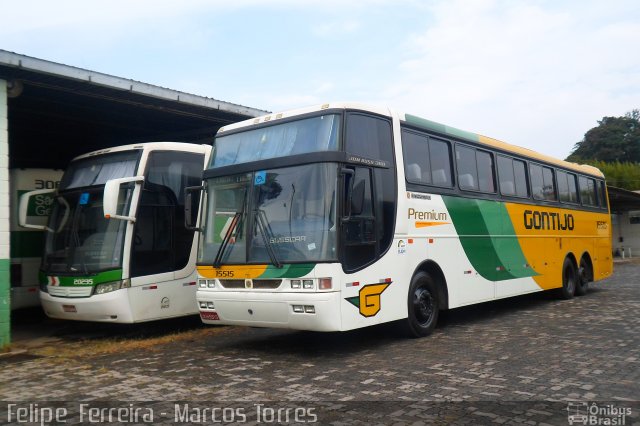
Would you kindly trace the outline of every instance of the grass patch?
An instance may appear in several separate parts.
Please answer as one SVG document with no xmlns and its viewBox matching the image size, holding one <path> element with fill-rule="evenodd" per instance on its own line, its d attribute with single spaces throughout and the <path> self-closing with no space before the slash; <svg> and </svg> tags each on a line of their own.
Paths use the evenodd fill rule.
<svg viewBox="0 0 640 426">
<path fill-rule="evenodd" d="M 140 336 L 136 337 L 112 337 L 70 341 L 34 348 L 30 352 L 41 356 L 71 359 L 84 358 L 99 355 L 115 354 L 132 351 L 149 351 L 154 352 L 159 351 L 168 345 L 199 340 L 227 332 L 228 327 L 204 327 L 197 329 L 170 333 L 165 335 L 149 337 Z"/>
</svg>

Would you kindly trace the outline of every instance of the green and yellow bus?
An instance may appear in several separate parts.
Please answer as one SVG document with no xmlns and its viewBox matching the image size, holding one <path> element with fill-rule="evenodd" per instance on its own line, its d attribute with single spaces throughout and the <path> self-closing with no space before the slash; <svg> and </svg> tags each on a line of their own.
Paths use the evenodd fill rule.
<svg viewBox="0 0 640 426">
<path fill-rule="evenodd" d="M 535 152 L 407 114 L 359 104 L 336 103 L 263 116 L 221 128 L 216 137 L 212 156 L 204 176 L 198 260 L 198 306 L 204 323 L 229 324 L 325 331 L 347 330 L 398 320 L 414 337 L 430 334 L 442 310 L 550 289 L 566 299 L 587 293 L 589 282 L 608 277 L 612 274 L 611 225 L 604 177 L 597 168 L 561 161 Z"/>
</svg>

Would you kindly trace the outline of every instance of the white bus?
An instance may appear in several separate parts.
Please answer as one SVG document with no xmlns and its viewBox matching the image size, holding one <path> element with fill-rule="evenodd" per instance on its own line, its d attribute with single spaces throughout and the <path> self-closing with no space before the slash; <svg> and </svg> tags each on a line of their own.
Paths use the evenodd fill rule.
<svg viewBox="0 0 640 426">
<path fill-rule="evenodd" d="M 101 150 L 77 157 L 69 164 L 56 191 L 47 190 L 33 191 L 22 196 L 20 204 L 20 225 L 45 230 L 45 246 L 39 276 L 41 301 L 45 313 L 52 318 L 89 321 L 132 323 L 193 314 L 198 312 L 195 300 L 196 278 L 195 262 L 196 244 L 194 232 L 185 227 L 184 188 L 200 183 L 203 169 L 211 150 L 210 146 L 171 142 L 155 142 L 130 145 Z M 54 200 L 48 225 L 42 226 L 28 223 L 27 214 L 29 199 L 45 193 L 54 193 Z"/>
<path fill-rule="evenodd" d="M 18 203 L 21 195 L 32 190 L 49 189 L 57 189 L 63 170 L 32 168 L 22 169 L 16 168 L 9 171 L 10 197 L 10 265 L 11 287 L 10 300 L 11 310 L 23 308 L 40 306 L 38 275 L 38 270 L 41 260 L 43 245 L 43 234 L 35 230 L 22 228 L 18 225 Z M 49 193 L 32 198 L 26 212 L 33 224 L 46 225 L 51 209 L 53 199 Z"/>
<path fill-rule="evenodd" d="M 230 324 L 326 331 L 346 330 L 398 320 L 411 336 L 429 335 L 437 323 L 438 311 L 553 288 L 564 298 L 586 294 L 589 282 L 607 277 L 612 273 L 610 220 L 605 183 L 600 170 L 551 158 L 528 150 L 410 115 L 370 106 L 337 103 L 265 116 L 220 128 L 216 136 L 212 158 L 204 174 L 202 217 L 198 257 L 198 301 L 201 319 L 208 324 Z"/>
</svg>

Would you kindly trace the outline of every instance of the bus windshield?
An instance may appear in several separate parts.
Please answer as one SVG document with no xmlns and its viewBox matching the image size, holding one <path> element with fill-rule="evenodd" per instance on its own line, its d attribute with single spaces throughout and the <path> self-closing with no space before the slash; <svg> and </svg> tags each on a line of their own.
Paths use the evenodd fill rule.
<svg viewBox="0 0 640 426">
<path fill-rule="evenodd" d="M 49 227 L 46 237 L 45 250 L 42 269 L 46 273 L 59 273 L 82 274 L 93 273 L 105 270 L 121 268 L 124 235 L 126 221 L 104 219 L 103 211 L 103 187 L 94 189 L 64 193 L 56 197 L 49 223 Z M 132 190 L 128 190 L 123 196 L 122 209 L 129 205 Z"/>
<path fill-rule="evenodd" d="M 47 232 L 42 267 L 44 273 L 86 274 L 122 267 L 123 242 L 126 225 L 125 221 L 105 219 L 103 215 L 103 196 L 104 184 L 111 179 L 134 176 L 142 150 L 131 150 L 89 157 L 78 160 L 71 163 L 62 178 L 59 193 L 54 202 Z M 120 211 L 127 212 L 133 190 L 122 191 L 119 206 Z"/>
<path fill-rule="evenodd" d="M 335 150 L 339 149 L 339 141 L 341 116 L 336 113 L 297 120 L 223 136 L 216 137 L 214 148 L 209 168 L 213 168 L 292 155 Z"/>
<path fill-rule="evenodd" d="M 283 263 L 328 261 L 336 259 L 336 214 L 337 164 L 318 163 L 209 179 L 206 186 L 207 204 L 205 231 L 200 241 L 198 264 L 241 264 L 246 263 L 279 265 Z"/>
<path fill-rule="evenodd" d="M 65 172 L 60 185 L 60 190 L 99 185 L 104 185 L 108 180 L 113 179 L 134 176 L 136 167 L 140 156 L 141 150 L 132 150 L 130 151 L 119 152 L 83 158 L 72 162 Z"/>
</svg>

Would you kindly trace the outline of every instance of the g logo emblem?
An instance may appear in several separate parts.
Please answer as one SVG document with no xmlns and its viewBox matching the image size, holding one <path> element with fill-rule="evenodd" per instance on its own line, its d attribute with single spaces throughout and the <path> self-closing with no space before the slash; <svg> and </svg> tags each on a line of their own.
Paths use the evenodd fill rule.
<svg viewBox="0 0 640 426">
<path fill-rule="evenodd" d="M 381 295 L 392 282 L 384 282 L 386 283 L 370 284 L 366 285 L 360 289 L 359 296 L 356 297 L 344 298 L 349 302 L 358 308 L 361 315 L 365 317 L 374 317 L 381 309 Z"/>
</svg>

